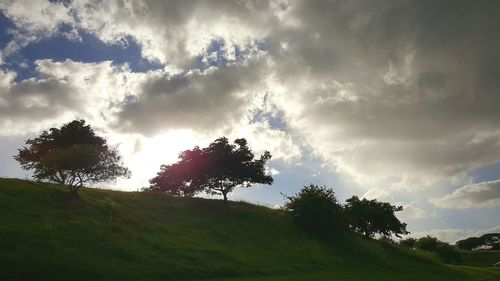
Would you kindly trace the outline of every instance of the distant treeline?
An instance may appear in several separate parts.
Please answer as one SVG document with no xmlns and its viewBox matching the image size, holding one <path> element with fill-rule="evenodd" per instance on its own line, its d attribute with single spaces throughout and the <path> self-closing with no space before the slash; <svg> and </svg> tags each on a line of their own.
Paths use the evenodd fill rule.
<svg viewBox="0 0 500 281">
<path fill-rule="evenodd" d="M 496 250 L 500 250 L 500 233 L 488 233 L 490 234 L 485 234 L 479 237 L 470 237 L 456 242 L 457 247 L 466 250 L 480 250 L 485 249 Z"/>
</svg>

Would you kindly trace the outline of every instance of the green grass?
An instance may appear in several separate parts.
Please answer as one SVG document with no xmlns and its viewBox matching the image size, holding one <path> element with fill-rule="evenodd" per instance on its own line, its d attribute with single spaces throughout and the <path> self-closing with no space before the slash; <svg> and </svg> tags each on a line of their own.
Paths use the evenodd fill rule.
<svg viewBox="0 0 500 281">
<path fill-rule="evenodd" d="M 494 265 L 495 263 L 500 261 L 500 251 L 490 250 L 484 250 L 480 251 L 474 251 L 470 252 L 466 251 L 461 252 L 462 257 L 463 259 L 463 263 L 469 265 L 473 266 L 490 267 Z"/>
<path fill-rule="evenodd" d="M 387 245 L 352 234 L 333 244 L 318 241 L 304 234 L 295 227 L 289 218 L 277 210 L 240 202 L 231 202 L 226 206 L 221 200 L 193 199 L 181 199 L 155 194 L 110 191 L 84 188 L 81 192 L 81 200 L 75 200 L 62 186 L 11 179 L 0 179 L 0 280 L 239 280 L 244 281 L 285 280 L 493 280 L 500 277 L 500 272 L 494 268 L 445 265 L 437 261 L 433 256 Z"/>
</svg>

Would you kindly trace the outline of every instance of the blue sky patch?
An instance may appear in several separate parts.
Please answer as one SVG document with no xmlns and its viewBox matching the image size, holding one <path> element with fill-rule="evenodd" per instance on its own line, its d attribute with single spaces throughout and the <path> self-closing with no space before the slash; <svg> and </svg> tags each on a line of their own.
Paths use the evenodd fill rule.
<svg viewBox="0 0 500 281">
<path fill-rule="evenodd" d="M 6 17 L 5 16 L 1 11 L 0 13 L 0 26 L 3 28 L 0 28 L 0 49 L 2 49 L 6 47 L 9 42 L 13 39 L 13 37 L 9 32 L 9 30 L 13 29 L 15 26 L 11 20 Z"/>
<path fill-rule="evenodd" d="M 474 179 L 474 182 L 477 183 L 487 181 L 492 181 L 497 180 L 499 179 L 500 169 L 500 162 L 494 164 L 486 166 L 481 167 L 473 172 L 472 175 Z"/>
<path fill-rule="evenodd" d="M 34 61 L 42 59 L 51 59 L 55 61 L 59 61 L 70 60 L 87 63 L 93 63 L 105 61 L 112 61 L 114 65 L 128 64 L 132 72 L 145 72 L 149 70 L 164 68 L 162 64 L 149 61 L 141 56 L 141 46 L 131 37 L 125 37 L 120 43 L 114 44 L 107 44 L 88 32 L 80 30 L 79 32 L 80 40 L 71 40 L 64 35 L 65 32 L 69 31 L 70 27 L 66 26 L 61 26 L 60 31 L 56 36 L 45 38 L 39 41 L 30 44 L 16 53 L 4 58 L 5 62 L 2 68 L 16 71 L 18 75 L 15 81 L 21 81 L 36 76 Z M 12 40 L 12 36 L 7 32 L 8 28 L 4 28 L 0 30 L 0 46 L 5 46 Z M 15 28 L 11 21 L 3 15 L 0 15 L 0 23 L 4 26 L 12 26 L 9 28 Z"/>
</svg>

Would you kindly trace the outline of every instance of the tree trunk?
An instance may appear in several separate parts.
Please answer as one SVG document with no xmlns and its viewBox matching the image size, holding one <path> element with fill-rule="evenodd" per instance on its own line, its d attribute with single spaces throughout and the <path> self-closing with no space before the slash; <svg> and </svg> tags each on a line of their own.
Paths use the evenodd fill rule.
<svg viewBox="0 0 500 281">
<path fill-rule="evenodd" d="M 223 191 L 222 192 L 224 198 L 224 202 L 227 202 L 227 192 Z"/>
<path fill-rule="evenodd" d="M 79 200 L 80 198 L 80 196 L 78 192 L 79 188 L 78 186 L 68 186 L 68 187 L 70 190 L 75 199 Z"/>
</svg>

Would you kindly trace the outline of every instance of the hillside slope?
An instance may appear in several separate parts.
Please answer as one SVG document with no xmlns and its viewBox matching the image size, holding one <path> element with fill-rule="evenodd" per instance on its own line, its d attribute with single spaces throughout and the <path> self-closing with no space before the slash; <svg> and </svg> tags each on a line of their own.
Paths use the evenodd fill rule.
<svg viewBox="0 0 500 281">
<path fill-rule="evenodd" d="M 0 272 L 2 280 L 245 280 L 483 280 L 500 276 L 500 272 L 490 268 L 461 267 L 444 265 L 429 257 L 412 253 L 353 235 L 334 245 L 328 245 L 312 239 L 296 229 L 288 217 L 275 210 L 244 203 L 232 202 L 227 206 L 218 200 L 173 198 L 156 194 L 120 192 L 83 188 L 80 200 L 75 200 L 62 186 L 11 179 L 0 179 Z"/>
</svg>

